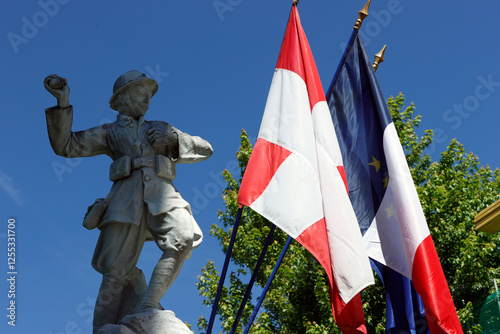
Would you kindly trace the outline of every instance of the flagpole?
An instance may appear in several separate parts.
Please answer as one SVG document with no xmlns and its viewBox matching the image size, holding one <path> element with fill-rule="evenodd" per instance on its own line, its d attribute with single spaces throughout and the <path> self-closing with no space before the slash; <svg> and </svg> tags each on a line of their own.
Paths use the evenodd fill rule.
<svg viewBox="0 0 500 334">
<path fill-rule="evenodd" d="M 380 53 L 375 54 L 375 61 L 372 66 L 375 72 L 377 71 L 379 64 L 383 62 L 384 60 L 384 56 L 386 49 L 387 45 L 383 45 L 385 46 L 378 52 Z"/>
<path fill-rule="evenodd" d="M 242 213 L 243 207 L 244 206 L 240 206 L 238 210 L 236 219 L 234 225 L 233 230 L 228 248 L 225 259 L 216 295 L 212 309 L 206 334 L 211 334 L 214 321 L 216 315 L 221 294 L 227 272 L 228 267 L 237 232 Z"/>
<path fill-rule="evenodd" d="M 252 289 L 257 277 L 257 275 L 266 255 L 268 247 L 270 244 L 274 233 L 276 228 L 277 227 L 273 224 L 271 228 L 255 268 L 253 272 L 252 276 L 248 285 L 243 299 L 232 327 L 230 334 L 234 334 L 237 328 L 238 324 L 240 320 L 246 304 L 250 296 Z"/>
<path fill-rule="evenodd" d="M 289 237 L 276 264 L 260 297 L 251 316 L 247 325 L 243 333 L 243 334 L 247 334 L 249 331 L 258 312 L 263 301 L 278 270 L 290 245 L 293 238 Z"/>
</svg>

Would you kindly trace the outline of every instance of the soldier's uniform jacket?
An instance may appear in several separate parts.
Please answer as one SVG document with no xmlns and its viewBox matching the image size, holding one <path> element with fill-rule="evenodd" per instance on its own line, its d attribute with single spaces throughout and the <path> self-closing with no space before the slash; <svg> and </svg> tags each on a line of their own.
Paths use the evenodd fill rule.
<svg viewBox="0 0 500 334">
<path fill-rule="evenodd" d="M 113 160 L 110 170 L 110 178 L 114 183 L 110 192 L 109 204 L 99 224 L 99 228 L 112 222 L 135 224 L 140 224 L 146 204 L 149 212 L 154 215 L 165 213 L 180 208 L 184 208 L 191 212 L 190 206 L 181 196 L 171 181 L 175 178 L 175 163 L 192 163 L 202 161 L 211 156 L 213 152 L 210 144 L 202 138 L 185 134 L 164 121 L 146 121 L 142 117 L 138 120 L 119 114 L 116 122 L 101 125 L 87 130 L 72 132 L 73 107 L 61 108 L 56 106 L 46 109 L 47 126 L 51 145 L 55 153 L 68 158 L 77 157 L 87 157 L 106 154 Z M 152 129 L 161 129 L 167 132 L 175 132 L 178 136 L 178 148 L 172 148 L 164 146 L 154 147 L 149 140 L 147 132 Z M 201 242 L 202 235 L 199 227 L 193 219 L 195 234 L 195 244 Z"/>
</svg>

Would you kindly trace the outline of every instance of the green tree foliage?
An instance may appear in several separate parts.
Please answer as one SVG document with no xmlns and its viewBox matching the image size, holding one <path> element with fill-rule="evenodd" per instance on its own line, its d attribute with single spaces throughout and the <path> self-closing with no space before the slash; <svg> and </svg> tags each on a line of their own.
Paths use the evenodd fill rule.
<svg viewBox="0 0 500 334">
<path fill-rule="evenodd" d="M 433 137 L 432 130 L 427 130 L 420 136 L 416 133 L 422 116 L 414 116 L 414 104 L 404 108 L 404 98 L 401 94 L 388 99 L 388 105 L 406 155 L 430 230 L 462 325 L 466 333 L 481 333 L 480 328 L 477 324 L 477 313 L 473 312 L 493 290 L 493 278 L 500 278 L 500 234 L 492 235 L 476 231 L 474 225 L 475 215 L 499 198 L 500 182 L 500 170 L 482 166 L 475 155 L 466 153 L 462 145 L 453 139 L 438 161 L 433 162 L 425 150 L 432 142 Z M 333 320 L 324 270 L 312 256 L 301 246 L 293 240 L 250 333 L 298 333 L 315 334 L 340 332 Z M 218 312 L 224 334 L 229 332 L 240 305 L 249 277 L 257 261 L 271 225 L 268 221 L 246 207 L 243 212 L 232 257 L 231 271 L 224 287 Z M 238 207 L 237 196 L 240 182 L 252 150 L 247 134 L 243 129 L 240 139 L 241 145 L 236 155 L 241 172 L 237 177 L 227 171 L 223 173 L 227 186 L 223 193 L 225 208 L 219 211 L 220 225 L 212 225 L 211 235 L 220 241 L 223 252 L 227 251 Z M 385 333 L 385 312 L 384 289 L 378 279 L 376 284 L 362 292 L 362 296 L 368 333 Z M 264 286 L 279 256 L 288 236 L 278 228 L 257 279 L 257 286 Z M 209 261 L 202 271 L 197 284 L 205 304 L 211 307 L 215 297 L 219 276 L 214 263 Z M 256 296 L 246 308 L 240 323 L 246 324 L 252 311 Z M 201 317 L 197 326 L 202 330 L 207 327 L 207 319 Z M 236 333 L 241 333 L 244 326 L 240 325 Z M 254 288 L 260 294 L 261 288 Z"/>
</svg>

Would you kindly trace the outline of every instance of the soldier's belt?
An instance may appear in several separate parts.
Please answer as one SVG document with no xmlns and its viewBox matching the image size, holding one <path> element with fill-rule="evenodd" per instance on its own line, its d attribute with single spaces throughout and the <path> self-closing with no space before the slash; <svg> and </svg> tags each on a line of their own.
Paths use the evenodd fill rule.
<svg viewBox="0 0 500 334">
<path fill-rule="evenodd" d="M 154 158 L 139 158 L 132 160 L 131 168 L 134 169 L 136 169 L 144 167 L 149 167 L 154 168 L 156 164 Z"/>
<path fill-rule="evenodd" d="M 155 168 L 156 174 L 159 177 L 168 180 L 172 180 L 176 178 L 175 163 L 168 157 L 161 155 L 157 155 L 154 157 L 143 157 L 132 160 L 129 156 L 125 156 L 114 161 L 110 166 L 110 170 L 109 177 L 112 182 L 128 177 L 133 169 L 148 168 Z"/>
</svg>

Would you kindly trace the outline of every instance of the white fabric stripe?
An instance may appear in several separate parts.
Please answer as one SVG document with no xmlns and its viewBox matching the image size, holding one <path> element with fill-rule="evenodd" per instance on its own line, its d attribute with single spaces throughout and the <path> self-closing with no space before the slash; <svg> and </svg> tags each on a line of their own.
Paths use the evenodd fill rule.
<svg viewBox="0 0 500 334">
<path fill-rule="evenodd" d="M 252 203 L 251 208 L 270 220 L 295 239 L 306 229 L 323 218 L 323 212 L 317 167 L 317 162 L 313 127 L 307 88 L 302 78 L 295 73 L 284 69 L 276 69 L 270 89 L 259 133 L 260 138 L 285 148 L 293 153 L 281 164 L 269 184 L 260 196 Z"/>
<path fill-rule="evenodd" d="M 293 154 L 286 159 L 278 169 L 271 181 L 259 198 L 252 203 L 251 208 L 270 220 L 281 229 L 294 238 L 296 238 L 306 229 L 323 218 L 323 212 L 320 187 L 316 171 L 311 168 L 311 164 L 297 155 Z"/>
<path fill-rule="evenodd" d="M 362 237 L 355 214 L 349 199 L 343 179 L 337 167 L 342 165 L 342 158 L 328 106 L 324 100 L 314 106 L 312 116 L 315 129 L 321 190 L 328 236 L 333 273 L 341 297 L 346 303 L 370 284 L 375 284 L 367 253 L 361 245 L 363 244 Z"/>
<path fill-rule="evenodd" d="M 389 179 L 389 185 L 385 193 L 384 197 L 374 220 L 364 236 L 364 239 L 368 254 L 371 258 L 383 264 L 388 266 L 406 277 L 411 278 L 411 267 L 407 261 L 400 226 L 397 215 L 397 210 L 394 202 L 392 185 Z"/>
<path fill-rule="evenodd" d="M 430 233 L 406 159 L 393 123 L 387 126 L 384 132 L 383 144 L 389 175 L 389 184 L 378 212 L 374 221 L 364 236 L 369 256 L 411 279 L 413 260 L 417 249 L 420 244 Z"/>
<path fill-rule="evenodd" d="M 362 239 L 356 218 L 348 197 L 344 182 L 337 168 L 342 162 L 340 150 L 326 100 L 316 104 L 311 113 L 306 84 L 300 76 L 288 70 L 277 69 L 273 78 L 259 134 L 260 138 L 285 148 L 293 153 L 281 165 L 262 194 L 252 203 L 251 208 L 270 220 L 291 236 L 295 238 L 312 225 L 327 216 L 326 223 L 334 276 L 341 298 L 347 303 L 358 293 L 373 282 L 373 277 L 366 252 L 362 246 Z"/>
<path fill-rule="evenodd" d="M 317 170 L 314 136 L 307 88 L 302 78 L 297 74 L 288 70 L 282 69 L 276 69 L 274 74 L 267 101 L 258 137 L 285 148 L 297 154 L 313 165 L 314 170 Z"/>
<path fill-rule="evenodd" d="M 328 105 L 326 101 L 320 101 L 314 106 L 312 115 L 313 119 L 314 129 L 317 145 L 321 146 L 326 152 L 329 158 L 334 166 L 343 166 L 343 162 L 340 148 Z"/>
</svg>

